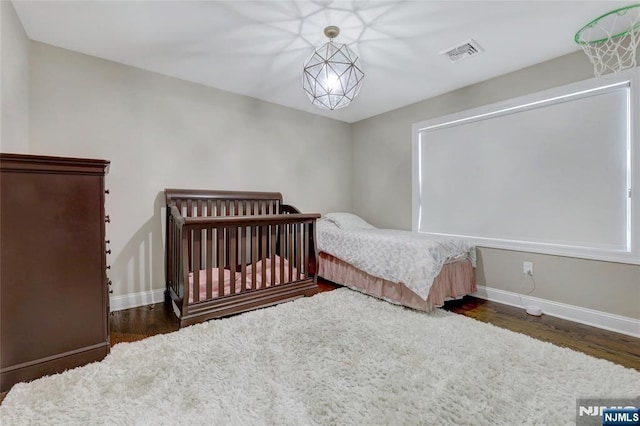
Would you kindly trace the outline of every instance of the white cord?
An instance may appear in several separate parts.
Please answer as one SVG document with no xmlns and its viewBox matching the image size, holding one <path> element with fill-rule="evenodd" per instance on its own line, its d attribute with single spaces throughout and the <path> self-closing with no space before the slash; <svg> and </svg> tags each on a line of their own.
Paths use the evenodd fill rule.
<svg viewBox="0 0 640 426">
<path fill-rule="evenodd" d="M 532 274 L 526 273 L 528 274 L 523 274 L 524 277 L 529 277 L 531 278 L 532 288 L 530 291 L 523 295 L 528 296 L 530 295 L 535 291 L 536 287 L 536 283 L 533 274 Z M 522 294 L 519 293 L 520 306 L 524 308 L 522 298 Z M 520 287 L 523 287 L 523 278 L 521 278 L 520 285 Z"/>
</svg>

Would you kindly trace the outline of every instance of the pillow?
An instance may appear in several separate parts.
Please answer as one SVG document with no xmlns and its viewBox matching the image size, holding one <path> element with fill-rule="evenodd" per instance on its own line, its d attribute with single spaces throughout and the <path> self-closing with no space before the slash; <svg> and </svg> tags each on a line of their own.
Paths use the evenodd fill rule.
<svg viewBox="0 0 640 426">
<path fill-rule="evenodd" d="M 368 223 L 358 216 L 350 213 L 340 212 L 336 213 L 329 213 L 323 216 L 327 219 L 332 222 L 337 226 L 342 229 L 348 230 L 367 229 L 377 229 Z"/>
</svg>

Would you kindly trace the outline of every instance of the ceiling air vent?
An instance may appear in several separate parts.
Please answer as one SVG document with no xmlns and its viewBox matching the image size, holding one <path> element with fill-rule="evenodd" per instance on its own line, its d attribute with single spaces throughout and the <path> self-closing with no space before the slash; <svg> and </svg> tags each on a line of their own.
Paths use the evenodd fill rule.
<svg viewBox="0 0 640 426">
<path fill-rule="evenodd" d="M 475 56 L 485 51 L 476 41 L 471 39 L 458 46 L 452 48 L 442 53 L 447 55 L 452 62 L 458 62 L 462 60 L 470 57 Z"/>
</svg>

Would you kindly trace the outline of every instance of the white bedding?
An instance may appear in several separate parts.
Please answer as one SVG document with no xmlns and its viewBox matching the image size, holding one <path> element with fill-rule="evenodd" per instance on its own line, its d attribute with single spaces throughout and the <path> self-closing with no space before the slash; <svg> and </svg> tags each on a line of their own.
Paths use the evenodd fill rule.
<svg viewBox="0 0 640 426">
<path fill-rule="evenodd" d="M 371 275 L 394 282 L 402 283 L 426 301 L 434 279 L 439 273 L 445 263 L 465 258 L 470 259 L 475 267 L 475 247 L 464 241 L 451 239 L 441 240 L 434 240 L 414 232 L 388 229 L 341 229 L 329 220 L 321 219 L 317 221 L 317 249 L 338 258 Z"/>
</svg>

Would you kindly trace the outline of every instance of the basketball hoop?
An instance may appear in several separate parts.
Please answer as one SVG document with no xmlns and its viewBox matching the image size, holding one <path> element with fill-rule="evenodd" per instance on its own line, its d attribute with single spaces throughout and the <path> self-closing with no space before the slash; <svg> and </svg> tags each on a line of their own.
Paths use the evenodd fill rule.
<svg viewBox="0 0 640 426">
<path fill-rule="evenodd" d="M 598 78 L 610 73 L 616 73 L 636 66 L 636 53 L 640 38 L 640 4 L 637 4 L 614 10 L 599 17 L 588 23 L 575 34 L 575 42 L 580 45 L 585 53 L 589 58 L 594 67 L 594 73 Z"/>
</svg>

